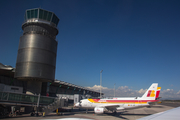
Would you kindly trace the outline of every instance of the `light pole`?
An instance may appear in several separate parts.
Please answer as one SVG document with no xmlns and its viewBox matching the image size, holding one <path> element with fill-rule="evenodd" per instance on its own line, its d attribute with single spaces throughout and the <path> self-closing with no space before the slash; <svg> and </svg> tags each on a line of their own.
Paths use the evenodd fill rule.
<svg viewBox="0 0 180 120">
<path fill-rule="evenodd" d="M 104 70 L 101 70 L 100 73 L 100 99 L 101 97 L 101 92 L 102 80 L 102 71 Z"/>
<path fill-rule="evenodd" d="M 115 83 L 114 85 L 114 98 L 115 96 Z"/>
</svg>

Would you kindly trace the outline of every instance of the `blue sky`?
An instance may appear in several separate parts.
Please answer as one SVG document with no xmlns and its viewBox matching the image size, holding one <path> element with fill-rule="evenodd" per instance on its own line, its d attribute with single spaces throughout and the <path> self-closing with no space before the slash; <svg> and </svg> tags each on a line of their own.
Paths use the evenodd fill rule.
<svg viewBox="0 0 180 120">
<path fill-rule="evenodd" d="M 0 37 L 0 62 L 6 65 L 10 65 L 15 67 L 19 41 L 19 39 L 23 32 L 21 28 L 24 18 L 25 10 L 28 9 L 41 7 L 42 8 L 53 12 L 61 19 L 58 26 L 59 32 L 57 36 L 58 46 L 56 68 L 56 79 L 82 86 L 91 87 L 100 84 L 100 70 L 103 70 L 103 80 L 102 84 L 104 87 L 113 88 L 115 83 L 117 88 L 120 86 L 127 86 L 131 89 L 138 90 L 147 88 L 154 82 L 159 83 L 163 90 L 172 89 L 177 93 L 180 89 L 180 33 L 180 17 L 179 13 L 180 9 L 180 1 L 178 0 L 169 1 L 163 0 L 145 0 L 116 0 L 112 1 L 106 0 L 25 0 L 5 0 L 7 1 L 0 0 Z"/>
</svg>

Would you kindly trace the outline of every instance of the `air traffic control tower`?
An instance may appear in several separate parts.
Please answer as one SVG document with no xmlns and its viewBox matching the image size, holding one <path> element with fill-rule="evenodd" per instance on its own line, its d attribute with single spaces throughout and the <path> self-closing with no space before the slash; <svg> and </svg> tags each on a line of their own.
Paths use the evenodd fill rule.
<svg viewBox="0 0 180 120">
<path fill-rule="evenodd" d="M 54 81 L 55 75 L 56 60 L 57 46 L 56 36 L 58 33 L 57 24 L 58 26 L 59 18 L 52 12 L 51 12 L 38 8 L 36 9 L 32 9 L 26 10 L 25 15 L 25 20 L 23 24 L 22 23 L 23 34 L 20 38 L 18 52 L 16 64 L 15 78 L 27 81 L 27 92 L 25 93 L 29 92 L 33 94 L 37 94 L 41 93 L 42 82 L 50 82 Z"/>
</svg>

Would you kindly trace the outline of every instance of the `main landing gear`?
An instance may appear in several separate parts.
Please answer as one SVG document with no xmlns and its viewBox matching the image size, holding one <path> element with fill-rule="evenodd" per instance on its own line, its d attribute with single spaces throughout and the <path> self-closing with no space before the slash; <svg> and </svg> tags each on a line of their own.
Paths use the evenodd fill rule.
<svg viewBox="0 0 180 120">
<path fill-rule="evenodd" d="M 113 110 L 112 112 L 113 114 L 117 114 L 116 110 Z"/>
</svg>

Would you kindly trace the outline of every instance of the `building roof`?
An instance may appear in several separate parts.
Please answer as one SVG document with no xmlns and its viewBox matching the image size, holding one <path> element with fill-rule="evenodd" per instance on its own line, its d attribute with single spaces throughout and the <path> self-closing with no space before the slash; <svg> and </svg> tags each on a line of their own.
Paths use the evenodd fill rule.
<svg viewBox="0 0 180 120">
<path fill-rule="evenodd" d="M 12 77 L 14 77 L 15 68 L 11 67 L 13 66 L 7 65 L 3 65 L 1 62 L 0 64 L 0 75 Z"/>
<path fill-rule="evenodd" d="M 53 83 L 53 84 L 57 84 L 59 86 L 60 85 L 64 85 L 69 87 L 76 88 L 83 90 L 90 91 L 91 92 L 100 93 L 96 91 L 94 91 L 85 87 L 80 86 L 73 84 L 69 83 L 59 80 L 56 79 Z M 102 92 L 102 94 L 103 94 L 103 93 Z"/>
</svg>

